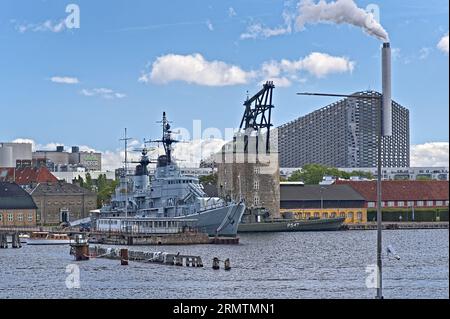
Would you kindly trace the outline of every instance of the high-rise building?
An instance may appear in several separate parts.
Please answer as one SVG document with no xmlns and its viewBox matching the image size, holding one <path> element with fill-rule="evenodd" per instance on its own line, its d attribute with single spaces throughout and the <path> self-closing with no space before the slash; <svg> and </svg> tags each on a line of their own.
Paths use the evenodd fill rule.
<svg viewBox="0 0 450 319">
<path fill-rule="evenodd" d="M 278 146 L 280 166 L 285 168 L 296 167 L 302 167 L 307 164 L 315 163 L 333 167 L 377 167 L 377 130 L 378 108 L 381 102 L 379 98 L 381 94 L 374 91 L 357 92 L 353 95 L 375 96 L 372 98 L 346 98 L 278 127 Z M 383 137 L 382 144 L 382 167 L 410 167 L 409 110 L 392 100 L 392 136 Z"/>
</svg>

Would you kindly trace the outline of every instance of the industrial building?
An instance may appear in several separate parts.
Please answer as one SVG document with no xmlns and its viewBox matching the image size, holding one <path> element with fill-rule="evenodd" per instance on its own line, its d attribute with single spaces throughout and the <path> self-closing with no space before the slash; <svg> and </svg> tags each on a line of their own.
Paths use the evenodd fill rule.
<svg viewBox="0 0 450 319">
<path fill-rule="evenodd" d="M 296 168 L 313 163 L 334 167 L 344 167 L 353 168 L 377 166 L 377 128 L 378 112 L 381 94 L 375 91 L 365 91 L 352 94 L 356 96 L 371 96 L 375 98 L 346 98 L 278 127 L 278 138 L 280 167 L 287 168 Z M 392 100 L 392 136 L 383 136 L 382 147 L 382 167 L 410 167 L 410 159 L 409 110 Z"/>
<path fill-rule="evenodd" d="M 0 143 L 0 168 L 12 168 L 31 167 L 32 163 L 32 144 L 28 143 L 8 143 L 2 142 L 4 143 Z"/>
<path fill-rule="evenodd" d="M 64 146 L 57 146 L 56 150 L 39 150 L 33 153 L 32 157 L 35 166 L 46 166 L 53 172 L 67 172 L 76 171 L 80 168 L 83 168 L 88 171 L 101 171 L 101 153 L 87 152 L 80 151 L 79 147 L 75 146 L 72 147 L 71 152 L 67 152 L 64 150 Z"/>
</svg>

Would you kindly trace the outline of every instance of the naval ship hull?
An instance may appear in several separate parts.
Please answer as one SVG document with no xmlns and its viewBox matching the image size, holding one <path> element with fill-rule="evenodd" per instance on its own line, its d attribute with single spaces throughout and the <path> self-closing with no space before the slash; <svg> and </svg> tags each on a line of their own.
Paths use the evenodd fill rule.
<svg viewBox="0 0 450 319">
<path fill-rule="evenodd" d="M 340 229 L 345 219 L 343 218 L 332 218 L 328 219 L 302 220 L 295 219 L 289 220 L 275 220 L 270 222 L 248 223 L 243 223 L 239 224 L 238 232 L 242 233 L 249 232 L 290 232 L 313 231 L 336 231 Z"/>
<path fill-rule="evenodd" d="M 197 219 L 196 226 L 198 230 L 211 236 L 236 237 L 238 231 L 238 227 L 245 210 L 245 205 L 242 203 L 221 207 L 190 215 L 175 217 L 175 219 L 189 219 L 187 220 Z"/>
</svg>

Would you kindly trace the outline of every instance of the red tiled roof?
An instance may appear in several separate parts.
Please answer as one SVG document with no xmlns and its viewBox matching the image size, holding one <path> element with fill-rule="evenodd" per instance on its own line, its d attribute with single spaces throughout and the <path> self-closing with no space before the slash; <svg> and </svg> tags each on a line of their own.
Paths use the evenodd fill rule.
<svg viewBox="0 0 450 319">
<path fill-rule="evenodd" d="M 431 200 L 449 200 L 449 181 L 382 181 L 382 201 L 393 201 L 424 200 L 422 201 Z M 374 202 L 377 200 L 376 195 L 376 181 L 348 181 L 338 180 L 336 184 L 347 184 L 351 186 L 368 201 Z"/>
<path fill-rule="evenodd" d="M 27 185 L 33 183 L 56 182 L 59 180 L 45 167 L 41 167 L 39 168 L 24 168 L 16 169 L 12 168 L 0 169 L 0 171 L 6 172 L 6 176 L 5 180 L 13 181 L 15 178 L 15 182 L 19 185 Z"/>
</svg>

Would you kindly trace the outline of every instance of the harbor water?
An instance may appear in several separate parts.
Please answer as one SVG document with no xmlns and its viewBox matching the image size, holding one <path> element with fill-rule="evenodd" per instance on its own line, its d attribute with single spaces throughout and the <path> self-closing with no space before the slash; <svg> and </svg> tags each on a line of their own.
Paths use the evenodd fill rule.
<svg viewBox="0 0 450 319">
<path fill-rule="evenodd" d="M 25 246 L 20 249 L 0 249 L 0 298 L 87 298 L 91 299 L 106 298 L 262 298 L 375 298 L 375 289 L 366 287 L 372 264 L 376 264 L 376 231 L 342 231 L 336 232 L 276 233 L 264 234 L 240 234 L 240 245 L 151 246 L 132 246 L 131 250 L 168 252 L 202 256 L 205 268 L 180 267 L 148 263 L 130 262 L 129 266 L 121 266 L 118 260 L 98 259 L 80 262 L 75 262 L 69 252 L 69 246 Z M 385 248 L 389 245 L 395 248 L 400 260 L 384 255 L 383 281 L 385 298 L 449 298 L 449 230 L 390 230 L 383 232 L 383 244 Z M 74 269 L 74 265 L 79 266 L 79 288 L 67 285 L 67 267 Z M 230 257 L 232 269 L 228 271 L 211 269 L 213 256 L 223 260 Z"/>
</svg>

